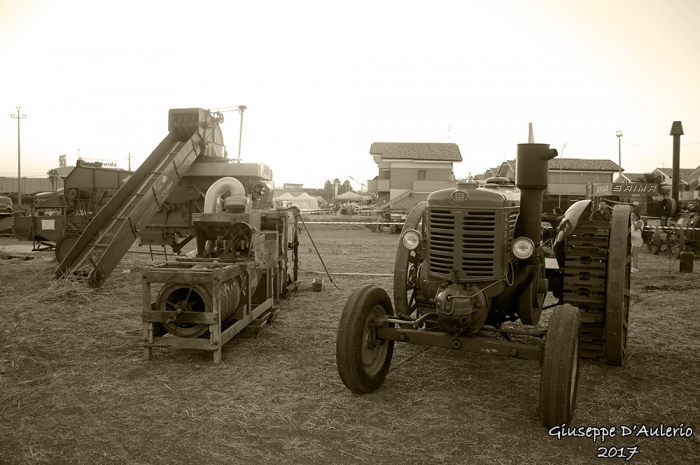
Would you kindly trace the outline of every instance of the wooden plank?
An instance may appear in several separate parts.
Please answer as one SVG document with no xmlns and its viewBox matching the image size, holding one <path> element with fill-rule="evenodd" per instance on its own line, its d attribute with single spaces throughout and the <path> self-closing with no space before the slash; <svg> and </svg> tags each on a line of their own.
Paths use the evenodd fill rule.
<svg viewBox="0 0 700 465">
<path fill-rule="evenodd" d="M 183 338 L 170 335 L 168 336 L 158 337 L 154 337 L 154 341 L 153 344 L 145 344 L 146 347 L 161 347 L 179 349 L 188 349 L 214 351 L 218 348 L 212 345 L 208 339 L 194 338 Z"/>
<path fill-rule="evenodd" d="M 227 342 L 234 336 L 243 330 L 251 322 L 256 319 L 271 307 L 273 298 L 270 298 L 262 304 L 255 308 L 253 310 L 250 314 L 235 323 L 223 331 L 221 337 L 221 346 Z"/>
</svg>

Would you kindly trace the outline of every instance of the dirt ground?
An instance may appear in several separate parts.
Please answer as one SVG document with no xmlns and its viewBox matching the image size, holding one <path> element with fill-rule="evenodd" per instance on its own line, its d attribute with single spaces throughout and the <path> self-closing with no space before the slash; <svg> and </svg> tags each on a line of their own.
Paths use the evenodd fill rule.
<svg viewBox="0 0 700 465">
<path fill-rule="evenodd" d="M 223 364 L 214 366 L 208 353 L 157 349 L 151 362 L 142 360 L 141 273 L 151 264 L 149 255 L 127 255 L 100 290 L 52 281 L 55 264 L 52 252 L 8 253 L 2 247 L 17 244 L 13 238 L 0 237 L 0 315 L 4 322 L 0 330 L 0 464 L 239 464 L 266 463 L 547 464 L 585 464 L 598 462 L 602 453 L 640 464 L 700 463 L 700 367 L 697 362 L 700 336 L 700 262 L 692 273 L 679 274 L 679 264 L 665 255 L 640 254 L 641 272 L 633 274 L 627 363 L 622 367 L 612 367 L 599 360 L 583 360 L 576 410 L 569 433 L 586 433 L 586 428 L 615 429 L 616 436 L 602 442 L 591 437 L 560 437 L 541 426 L 538 417 L 540 369 L 537 362 L 401 344 L 396 344 L 392 365 L 384 385 L 372 394 L 354 395 L 340 382 L 335 363 L 335 339 L 341 308 L 352 291 L 365 284 L 376 283 L 391 293 L 391 274 L 398 235 L 372 232 L 358 225 L 333 226 L 309 225 L 310 232 L 339 290 L 326 278 L 322 292 L 312 292 L 312 281 L 324 270 L 306 233 L 301 233 L 300 289 L 282 304 L 278 320 L 255 339 L 235 338 L 223 347 Z"/>
</svg>

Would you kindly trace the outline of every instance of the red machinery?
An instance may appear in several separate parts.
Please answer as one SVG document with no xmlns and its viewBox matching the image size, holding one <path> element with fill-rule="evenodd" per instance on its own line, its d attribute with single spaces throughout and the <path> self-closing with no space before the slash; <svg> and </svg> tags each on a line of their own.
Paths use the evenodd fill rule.
<svg viewBox="0 0 700 465">
<path fill-rule="evenodd" d="M 36 251 L 42 245 L 49 248 L 55 247 L 56 257 L 60 263 L 77 238 L 94 216 L 112 197 L 127 180 L 133 172 L 118 169 L 104 168 L 97 164 L 84 163 L 79 159 L 76 166 L 64 180 L 64 188 L 55 193 L 38 194 L 37 200 L 28 214 L 22 217 L 16 217 L 13 232 L 19 240 L 32 240 Z"/>
</svg>

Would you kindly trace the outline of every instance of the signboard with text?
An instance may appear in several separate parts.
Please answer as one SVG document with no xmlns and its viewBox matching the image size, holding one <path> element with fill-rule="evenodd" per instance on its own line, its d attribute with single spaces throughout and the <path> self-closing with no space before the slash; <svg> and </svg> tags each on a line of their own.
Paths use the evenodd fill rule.
<svg viewBox="0 0 700 465">
<path fill-rule="evenodd" d="M 657 195 L 659 192 L 659 185 L 654 183 L 593 183 L 593 188 L 592 193 L 594 197 L 611 196 L 648 196 Z"/>
<path fill-rule="evenodd" d="M 284 183 L 283 186 L 283 190 L 288 191 L 301 191 L 302 189 L 303 184 L 292 184 Z"/>
<path fill-rule="evenodd" d="M 107 159 L 84 158 L 78 158 L 78 159 L 88 163 L 101 163 L 102 167 L 111 168 L 117 168 L 117 160 Z"/>
</svg>

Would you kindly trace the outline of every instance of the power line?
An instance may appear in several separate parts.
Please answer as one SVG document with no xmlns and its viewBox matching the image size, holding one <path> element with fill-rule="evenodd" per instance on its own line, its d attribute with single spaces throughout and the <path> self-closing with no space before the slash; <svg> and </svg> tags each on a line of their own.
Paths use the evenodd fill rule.
<svg viewBox="0 0 700 465">
<path fill-rule="evenodd" d="M 624 140 L 621 141 L 627 143 L 625 144 L 633 145 L 639 147 L 647 147 L 664 148 L 668 148 L 673 146 L 671 144 L 667 145 L 653 145 L 639 144 L 631 142 Z M 695 142 L 697 143 L 689 143 L 681 144 L 681 146 L 687 146 L 696 145 L 700 144 L 700 142 Z"/>
<path fill-rule="evenodd" d="M 21 161 L 20 152 L 20 119 L 26 119 L 26 115 L 24 114 L 21 115 L 20 112 L 21 107 L 16 107 L 17 111 L 17 115 L 12 114 L 10 118 L 17 119 L 18 125 L 18 139 L 17 143 L 18 147 L 18 194 L 17 203 L 20 209 L 22 204 L 21 189 L 21 176 L 20 159 Z"/>
</svg>

